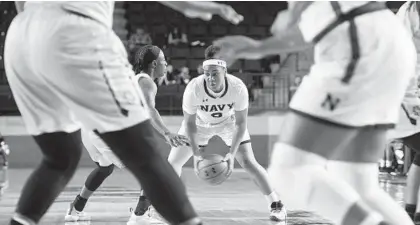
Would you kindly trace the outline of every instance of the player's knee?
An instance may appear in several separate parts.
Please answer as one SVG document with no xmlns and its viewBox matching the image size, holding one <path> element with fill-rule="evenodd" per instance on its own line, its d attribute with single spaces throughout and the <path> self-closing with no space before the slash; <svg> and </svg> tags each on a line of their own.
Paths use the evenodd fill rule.
<svg viewBox="0 0 420 225">
<path fill-rule="evenodd" d="M 304 151 L 289 145 L 282 143 L 277 143 L 274 148 L 271 159 L 272 159 L 268 170 L 268 174 L 273 185 L 278 192 L 283 201 L 291 207 L 294 208 L 305 208 L 309 203 L 312 183 L 316 181 L 315 177 L 320 173 L 325 173 L 324 167 L 326 163 L 326 159 L 322 157 L 309 152 Z"/>
<path fill-rule="evenodd" d="M 329 161 L 327 165 L 327 169 L 328 173 L 340 178 L 344 180 L 352 187 L 362 196 L 366 196 L 371 195 L 372 191 L 376 191 L 379 187 L 378 183 L 377 178 L 379 174 L 378 167 L 376 163 L 358 163 L 339 161 Z"/>
<path fill-rule="evenodd" d="M 280 168 L 292 168 L 301 167 L 305 165 L 320 165 L 324 166 L 326 164 L 327 160 L 323 157 L 315 154 L 284 143 L 278 142 L 274 146 L 271 158 L 270 167 L 271 169 Z"/>
<path fill-rule="evenodd" d="M 111 175 L 114 170 L 115 166 L 112 164 L 108 166 L 103 167 L 105 166 L 99 166 L 99 172 L 103 177 L 107 177 Z"/>
<path fill-rule="evenodd" d="M 56 170 L 60 170 L 65 171 L 74 172 L 78 164 L 81 157 L 83 148 L 82 143 L 80 137 L 80 131 L 72 133 L 59 132 L 39 135 L 34 137 L 36 141 L 41 148 L 44 156 L 43 160 L 43 164 L 48 167 Z"/>
<path fill-rule="evenodd" d="M 260 166 L 258 162 L 254 159 L 242 159 L 240 163 L 243 169 L 250 173 L 256 173 L 258 171 L 258 167 Z"/>
</svg>

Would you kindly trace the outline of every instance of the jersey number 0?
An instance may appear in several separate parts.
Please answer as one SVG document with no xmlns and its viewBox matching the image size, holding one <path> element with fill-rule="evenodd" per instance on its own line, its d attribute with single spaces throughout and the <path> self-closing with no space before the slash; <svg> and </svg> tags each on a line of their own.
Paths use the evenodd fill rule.
<svg viewBox="0 0 420 225">
<path fill-rule="evenodd" d="M 220 112 L 215 112 L 217 113 L 212 113 L 211 116 L 215 118 L 219 118 L 222 117 L 223 114 Z"/>
</svg>

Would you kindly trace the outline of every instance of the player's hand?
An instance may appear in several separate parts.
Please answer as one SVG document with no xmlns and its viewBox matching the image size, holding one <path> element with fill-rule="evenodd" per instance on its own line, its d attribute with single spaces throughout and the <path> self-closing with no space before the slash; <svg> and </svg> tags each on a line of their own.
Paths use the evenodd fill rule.
<svg viewBox="0 0 420 225">
<path fill-rule="evenodd" d="M 198 168 L 199 163 L 205 159 L 200 155 L 194 155 L 194 170 L 196 175 L 200 174 L 199 173 Z"/>
<path fill-rule="evenodd" d="M 228 36 L 218 39 L 213 42 L 213 45 L 220 47 L 220 50 L 216 57 L 220 57 L 226 61 L 228 66 L 232 65 L 236 60 L 241 58 L 244 59 L 254 59 L 260 57 L 254 53 L 248 52 L 247 53 L 246 49 L 253 49 L 258 48 L 261 42 L 245 36 L 241 36 L 237 35 L 238 36 Z"/>
<path fill-rule="evenodd" d="M 291 13 L 286 10 L 283 10 L 278 13 L 270 29 L 270 31 L 274 36 L 274 34 L 278 35 L 285 32 L 292 26 L 293 22 L 293 21 L 290 14 Z"/>
<path fill-rule="evenodd" d="M 180 135 L 173 133 L 168 133 L 164 135 L 164 136 L 168 144 L 169 143 L 172 147 L 176 147 L 185 145 L 190 142 L 189 141 L 188 138 L 182 135 Z"/>
<path fill-rule="evenodd" d="M 228 169 L 227 176 L 229 177 L 232 173 L 234 168 L 234 164 L 235 156 L 230 153 L 227 153 L 224 159 L 222 160 L 228 163 Z"/>
<path fill-rule="evenodd" d="M 218 14 L 221 17 L 227 21 L 228 21 L 236 25 L 243 21 L 243 16 L 237 13 L 231 6 L 222 4 L 218 4 L 220 5 L 219 10 L 220 10 Z"/>
<path fill-rule="evenodd" d="M 204 1 L 198 1 L 196 2 L 188 2 L 188 5 L 184 6 L 185 7 L 177 11 L 181 10 L 186 17 L 193 18 L 199 18 L 203 20 L 207 21 L 211 20 L 213 15 L 218 15 L 224 19 L 236 25 L 243 20 L 243 16 L 237 13 L 231 6 L 214 2 Z M 175 3 L 171 3 L 172 5 Z"/>
</svg>

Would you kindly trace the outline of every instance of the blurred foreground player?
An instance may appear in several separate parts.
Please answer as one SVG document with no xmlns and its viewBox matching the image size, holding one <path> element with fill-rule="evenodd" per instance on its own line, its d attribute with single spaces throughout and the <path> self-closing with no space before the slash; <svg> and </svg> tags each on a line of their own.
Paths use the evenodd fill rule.
<svg viewBox="0 0 420 225">
<path fill-rule="evenodd" d="M 418 91 L 417 79 L 420 75 L 420 65 L 419 58 L 417 58 L 416 71 L 416 76 L 411 82 L 405 96 L 400 109 L 400 118 L 395 130 L 389 133 L 389 139 L 398 139 L 402 140 L 403 144 L 414 150 L 416 153 L 412 164 L 408 173 L 406 190 L 404 196 L 405 208 L 407 212 L 414 221 L 416 225 L 420 223 L 420 201 L 419 197 L 420 181 L 420 100 L 418 96 Z M 411 35 L 417 51 L 417 56 L 419 56 L 420 48 L 420 19 L 419 15 L 420 9 L 420 2 L 407 2 L 402 5 L 397 14 L 403 21 L 408 31 Z"/>
<path fill-rule="evenodd" d="M 233 61 L 238 58 L 260 58 L 265 55 L 297 51 L 311 44 L 315 47 L 315 61 L 290 103 L 291 112 L 286 115 L 278 141 L 274 147 L 269 173 L 282 199 L 289 207 L 314 211 L 335 223 L 344 225 L 413 224 L 406 212 L 385 192 L 378 186 L 378 160 L 383 153 L 387 131 L 398 122 L 399 109 L 407 87 L 415 72 L 416 53 L 411 38 L 399 20 L 382 2 L 289 2 L 289 10 L 279 13 L 272 27 L 273 37 L 261 41 L 257 41 L 246 37 L 227 37 L 215 42 L 225 50 L 223 55 Z"/>
<path fill-rule="evenodd" d="M 8 179 L 8 158 L 7 158 L 10 152 L 9 146 L 6 143 L 4 138 L 0 133 L 0 200 L 4 192 L 8 187 L 9 182 Z"/>
<path fill-rule="evenodd" d="M 274 221 L 285 221 L 287 216 L 285 208 L 275 192 L 271 183 L 268 179 L 268 175 L 265 169 L 255 159 L 247 126 L 248 107 L 249 101 L 247 88 L 241 79 L 227 73 L 226 62 L 214 56 L 221 50 L 216 46 L 209 46 L 205 52 L 205 60 L 203 64 L 204 73 L 196 78 L 192 79 L 188 84 L 184 92 L 183 101 L 183 107 L 184 119 L 178 133 L 181 135 L 186 135 L 190 141 L 190 146 L 178 146 L 172 147 L 168 160 L 179 176 L 181 176 L 182 168 L 193 155 L 194 159 L 194 168 L 197 169 L 197 165 L 202 158 L 202 150 L 213 136 L 219 136 L 230 149 L 225 158 L 229 167 L 228 176 L 233 172 L 235 158 L 239 163 L 251 177 L 260 189 L 267 201 L 268 208 L 270 213 L 269 218 Z M 136 210 L 137 215 L 144 212 L 144 208 L 138 206 Z M 153 209 L 151 206 L 149 216 L 154 217 Z"/>
<path fill-rule="evenodd" d="M 156 46 L 148 45 L 140 48 L 136 51 L 133 68 L 136 74 L 134 78 L 134 85 L 139 85 L 140 89 L 143 93 L 151 118 L 152 125 L 164 136 L 167 142 L 173 146 L 184 145 L 188 140 L 183 136 L 171 133 L 163 123 L 158 111 L 156 110 L 154 100 L 157 93 L 157 87 L 152 80 L 162 78 L 166 73 L 166 67 L 167 63 L 162 50 Z M 82 140 L 92 160 L 97 164 L 97 168 L 92 171 L 86 180 L 84 185 L 80 193 L 70 205 L 70 207 L 65 217 L 65 221 L 83 221 L 90 220 L 90 216 L 83 212 L 85 206 L 90 196 L 96 191 L 106 178 L 112 174 L 115 166 L 121 169 L 125 166 L 111 150 L 95 133 L 82 130 Z M 137 224 L 133 222 L 129 224 Z"/>
<path fill-rule="evenodd" d="M 172 224 L 201 224 L 186 194 L 183 184 L 168 162 L 162 158 L 157 148 L 157 139 L 154 134 L 144 97 L 137 85 L 133 85 L 134 74 L 127 60 L 127 54 L 121 41 L 112 30 L 114 2 L 26 2 L 22 13 L 15 18 L 8 30 L 5 45 L 5 67 L 8 80 L 18 106 L 28 130 L 42 150 L 44 157 L 38 168 L 32 174 L 25 185 L 11 224 L 37 224 L 74 174 L 79 161 L 82 149 L 79 121 L 89 129 L 95 131 L 142 184 L 144 189 L 158 210 Z M 206 12 L 206 3 L 182 3 L 185 7 L 182 12 L 191 11 Z M 232 20 L 240 20 L 237 14 L 228 8 Z M 211 3 L 208 12 L 212 13 L 213 9 L 223 5 Z M 17 2 L 17 9 L 21 11 L 23 2 Z"/>
</svg>

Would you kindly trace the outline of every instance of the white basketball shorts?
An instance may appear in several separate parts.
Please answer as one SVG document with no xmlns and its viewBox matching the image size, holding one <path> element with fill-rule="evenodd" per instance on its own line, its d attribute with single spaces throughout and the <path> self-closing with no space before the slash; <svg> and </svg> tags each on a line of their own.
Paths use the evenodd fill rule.
<svg viewBox="0 0 420 225">
<path fill-rule="evenodd" d="M 84 129 L 82 129 L 82 141 L 89 154 L 89 155 L 93 161 L 99 164 L 100 166 L 105 167 L 109 166 L 113 164 L 119 168 L 121 169 L 125 167 L 124 165 L 119 159 L 112 151 L 102 140 L 102 139 L 93 132 L 87 131 Z"/>
<path fill-rule="evenodd" d="M 205 146 L 207 145 L 209 140 L 214 136 L 218 136 L 224 141 L 227 146 L 231 146 L 234 133 L 236 128 L 235 127 L 235 123 L 233 122 L 228 122 L 221 125 L 215 126 L 201 126 L 197 125 L 197 142 L 199 146 Z M 250 135 L 247 128 L 241 142 L 242 143 L 247 143 L 251 141 Z M 185 122 L 183 122 L 179 131 L 178 134 L 182 135 L 186 135 L 186 127 Z"/>
<path fill-rule="evenodd" d="M 309 73 L 302 81 L 290 104 L 290 108 L 296 112 L 312 116 L 332 123 L 350 127 L 381 126 L 393 127 L 398 122 L 400 106 L 410 80 L 415 74 L 416 55 L 415 47 L 411 38 L 399 20 L 391 13 L 387 11 L 381 11 L 360 16 L 355 18 L 355 25 L 350 27 L 350 22 L 345 22 L 336 28 L 315 46 L 315 61 Z"/>
<path fill-rule="evenodd" d="M 128 61 L 126 51 L 121 41 L 112 30 L 89 18 L 67 12 L 56 6 L 43 4 L 38 7 L 28 7 L 14 19 L 8 31 L 5 44 L 5 65 L 7 77 L 16 102 L 25 123 L 30 134 L 35 135 L 59 131 L 73 132 L 81 128 L 79 121 L 90 130 L 96 130 L 100 133 L 121 130 L 149 119 L 148 111 L 143 106 L 144 98 L 138 86 L 132 81 L 134 74 Z"/>
</svg>

